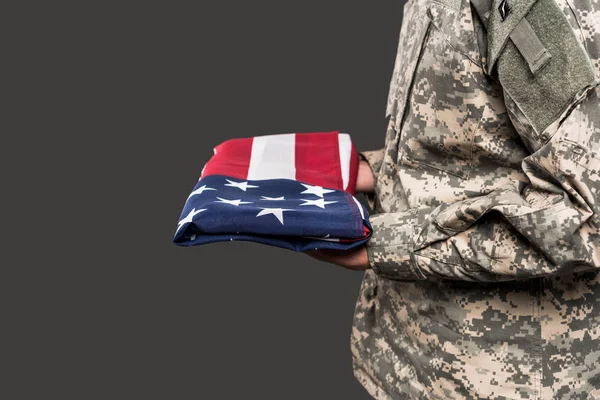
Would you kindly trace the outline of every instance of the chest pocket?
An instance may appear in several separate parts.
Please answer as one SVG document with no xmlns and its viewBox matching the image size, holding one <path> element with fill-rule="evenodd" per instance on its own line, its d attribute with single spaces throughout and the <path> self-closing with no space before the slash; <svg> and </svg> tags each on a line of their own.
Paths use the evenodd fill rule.
<svg viewBox="0 0 600 400">
<path fill-rule="evenodd" d="M 398 122 L 400 132 L 398 162 L 419 168 L 425 166 L 465 179 L 469 178 L 473 163 L 473 142 L 486 106 L 484 92 L 488 84 L 481 62 L 481 56 L 473 22 L 472 12 L 468 0 L 439 0 L 427 3 L 427 26 L 411 81 L 406 104 Z"/>
</svg>

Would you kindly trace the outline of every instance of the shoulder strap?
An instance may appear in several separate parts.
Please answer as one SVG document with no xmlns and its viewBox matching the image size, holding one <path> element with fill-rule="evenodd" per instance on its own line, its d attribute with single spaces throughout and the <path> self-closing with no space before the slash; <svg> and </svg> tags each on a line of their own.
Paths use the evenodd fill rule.
<svg viewBox="0 0 600 400">
<path fill-rule="evenodd" d="M 509 35 L 510 39 L 518 49 L 521 54 L 527 63 L 531 72 L 535 75 L 551 58 L 550 54 L 540 41 L 538 37 L 524 15 L 519 22 L 514 27 Z M 474 8 L 487 31 L 491 28 L 489 26 L 490 14 L 496 10 L 492 10 L 493 4 L 493 0 L 470 0 Z M 488 55 L 488 59 L 490 60 L 488 73 L 490 74 L 493 62 L 496 57 Z M 500 4 L 506 6 L 504 1 Z"/>
<path fill-rule="evenodd" d="M 549 52 L 545 49 L 543 45 L 529 23 L 526 18 L 523 18 L 516 26 L 510 34 L 510 38 L 526 61 L 531 71 L 534 75 L 550 60 L 551 56 Z"/>
</svg>

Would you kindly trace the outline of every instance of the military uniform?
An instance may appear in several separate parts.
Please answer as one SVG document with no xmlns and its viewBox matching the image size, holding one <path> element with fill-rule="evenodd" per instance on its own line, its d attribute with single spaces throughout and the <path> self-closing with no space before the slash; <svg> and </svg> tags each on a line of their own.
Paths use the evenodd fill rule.
<svg viewBox="0 0 600 400">
<path fill-rule="evenodd" d="M 371 268 L 365 273 L 356 307 L 351 338 L 354 375 L 375 399 L 600 399 L 600 55 L 600 0 L 410 0 L 406 3 L 386 111 L 389 121 L 383 149 L 361 152 L 375 175 L 375 192 L 366 197 L 372 209 L 373 238 L 366 244 Z"/>
</svg>

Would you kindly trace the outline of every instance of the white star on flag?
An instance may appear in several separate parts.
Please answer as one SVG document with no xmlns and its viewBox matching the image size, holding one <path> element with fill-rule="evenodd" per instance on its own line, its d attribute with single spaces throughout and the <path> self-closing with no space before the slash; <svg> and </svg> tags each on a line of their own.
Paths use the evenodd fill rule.
<svg viewBox="0 0 600 400">
<path fill-rule="evenodd" d="M 241 204 L 250 204 L 253 202 L 249 202 L 241 201 L 241 199 L 235 200 L 229 200 L 218 197 L 216 197 L 220 200 L 214 202 L 219 202 L 229 204 L 236 206 L 238 206 Z"/>
<path fill-rule="evenodd" d="M 283 212 L 286 211 L 296 211 L 292 209 L 272 208 L 263 208 L 263 210 L 258 213 L 257 217 L 265 215 L 272 214 L 277 217 L 277 218 L 283 226 L 284 223 L 283 220 Z"/>
<path fill-rule="evenodd" d="M 193 217 L 197 214 L 201 212 L 206 211 L 206 209 L 201 209 L 196 211 L 196 210 L 197 209 L 193 208 L 188 215 L 178 222 L 178 229 L 177 227 L 176 234 L 178 231 L 184 224 L 193 222 Z"/>
<path fill-rule="evenodd" d="M 202 185 L 204 186 L 200 187 L 192 192 L 191 193 L 188 197 L 188 199 L 193 196 L 196 195 L 202 194 L 204 192 L 202 191 L 211 190 L 215 190 L 217 189 L 207 187 L 206 185 Z"/>
<path fill-rule="evenodd" d="M 285 200 L 283 196 L 275 198 L 265 196 L 261 196 L 262 200 L 277 201 Z"/>
<path fill-rule="evenodd" d="M 244 191 L 248 190 L 246 189 L 249 188 L 257 188 L 260 186 L 250 185 L 249 185 L 247 181 L 241 182 L 235 182 L 228 179 L 225 179 L 230 183 L 224 185 L 227 186 L 236 187 Z"/>
<path fill-rule="evenodd" d="M 314 194 L 322 198 L 324 194 L 334 192 L 334 190 L 324 189 L 323 187 L 319 186 L 314 186 L 302 183 L 300 183 L 308 189 L 300 193 L 303 194 Z"/>
<path fill-rule="evenodd" d="M 338 201 L 326 201 L 322 198 L 315 200 L 313 200 L 299 199 L 306 202 L 302 204 L 300 204 L 300 206 L 311 205 L 317 206 L 323 209 L 324 209 L 326 204 L 338 203 L 336 202 Z"/>
</svg>

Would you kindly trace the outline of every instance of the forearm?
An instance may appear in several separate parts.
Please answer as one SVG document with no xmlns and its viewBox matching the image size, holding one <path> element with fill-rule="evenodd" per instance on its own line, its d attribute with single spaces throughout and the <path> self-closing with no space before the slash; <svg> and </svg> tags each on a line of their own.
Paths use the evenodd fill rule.
<svg viewBox="0 0 600 400">
<path fill-rule="evenodd" d="M 365 198 L 371 210 L 376 209 L 377 197 L 375 187 L 377 183 L 377 175 L 383 163 L 384 155 L 384 148 L 376 150 L 364 151 L 358 152 L 361 159 L 359 166 L 359 175 L 364 176 L 361 178 L 360 185 L 358 181 L 357 183 L 362 190 L 357 189 L 357 192 L 362 192 L 365 194 Z"/>
<path fill-rule="evenodd" d="M 507 186 L 480 198 L 468 200 L 454 204 L 443 204 L 437 207 L 420 207 L 400 212 L 376 214 L 371 217 L 373 235 L 367 245 L 370 266 L 381 276 L 393 280 L 419 280 L 435 278 L 472 281 L 498 281 L 531 278 L 600 268 L 599 230 L 592 221 L 597 215 L 593 210 L 571 202 L 566 194 L 553 196 L 552 202 L 536 208 L 519 196 L 519 187 Z"/>
<path fill-rule="evenodd" d="M 374 185 L 375 181 L 374 177 L 373 172 L 370 167 L 368 162 L 362 159 L 359 164 L 357 179 L 356 190 L 357 192 L 370 193 L 374 191 Z"/>
</svg>

